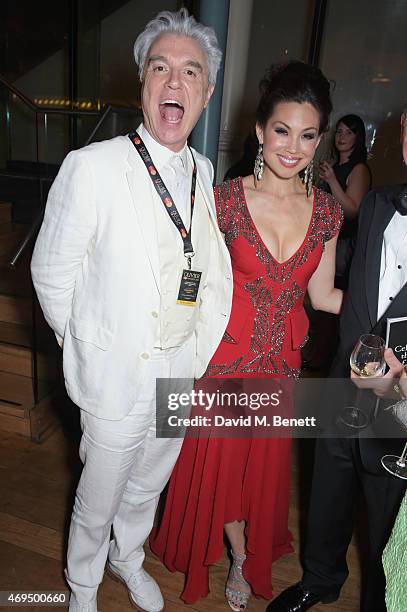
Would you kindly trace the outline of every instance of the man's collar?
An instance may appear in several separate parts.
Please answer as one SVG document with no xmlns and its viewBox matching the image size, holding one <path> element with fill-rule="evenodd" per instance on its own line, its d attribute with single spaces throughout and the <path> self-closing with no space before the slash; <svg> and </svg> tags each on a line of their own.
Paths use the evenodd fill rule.
<svg viewBox="0 0 407 612">
<path fill-rule="evenodd" d="M 141 124 L 138 131 L 151 156 L 152 160 L 159 170 L 163 167 L 171 163 L 172 158 L 176 155 L 182 158 L 185 170 L 187 167 L 187 145 L 185 144 L 183 148 L 179 152 L 175 153 L 168 148 L 155 141 L 143 124 Z"/>
<path fill-rule="evenodd" d="M 402 216 L 407 216 L 407 185 L 404 185 L 402 189 L 393 197 L 392 202 L 398 214 Z"/>
</svg>

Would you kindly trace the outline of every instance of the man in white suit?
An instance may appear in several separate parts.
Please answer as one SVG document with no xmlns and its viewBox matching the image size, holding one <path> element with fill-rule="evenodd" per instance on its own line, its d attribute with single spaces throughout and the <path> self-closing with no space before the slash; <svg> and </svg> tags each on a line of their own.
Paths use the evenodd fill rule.
<svg viewBox="0 0 407 612">
<path fill-rule="evenodd" d="M 201 377 L 224 332 L 231 308 L 232 276 L 229 256 L 217 226 L 212 189 L 213 170 L 209 160 L 187 147 L 187 139 L 212 94 L 221 57 L 214 31 L 196 22 L 183 8 L 179 13 L 161 12 L 137 38 L 134 50 L 142 84 L 143 123 L 128 137 L 117 137 L 68 154 L 50 192 L 45 215 L 32 259 L 32 276 L 41 306 L 63 349 L 64 373 L 68 394 L 81 410 L 82 438 L 79 452 L 84 466 L 73 509 L 68 548 L 66 576 L 71 589 L 70 612 L 97 612 L 96 597 L 108 557 L 108 571 L 127 586 L 131 602 L 146 612 L 158 612 L 165 605 L 158 585 L 142 568 L 144 557 L 143 545 L 151 529 L 158 499 L 175 463 L 182 440 L 155 438 L 155 379 Z"/>
</svg>

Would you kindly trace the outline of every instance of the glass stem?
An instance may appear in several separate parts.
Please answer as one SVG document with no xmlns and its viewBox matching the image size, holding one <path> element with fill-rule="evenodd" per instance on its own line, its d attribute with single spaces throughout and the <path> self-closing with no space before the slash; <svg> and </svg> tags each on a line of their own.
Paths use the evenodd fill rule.
<svg viewBox="0 0 407 612">
<path fill-rule="evenodd" d="M 398 466 L 403 468 L 406 466 L 407 450 L 407 442 L 400 457 L 397 462 L 396 462 Z"/>
</svg>

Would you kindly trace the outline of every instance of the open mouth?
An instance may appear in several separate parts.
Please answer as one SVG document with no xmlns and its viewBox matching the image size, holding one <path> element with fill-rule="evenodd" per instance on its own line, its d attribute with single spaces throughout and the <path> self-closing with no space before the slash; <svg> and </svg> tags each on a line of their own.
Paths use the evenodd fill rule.
<svg viewBox="0 0 407 612">
<path fill-rule="evenodd" d="M 184 108 L 182 104 L 178 101 L 169 99 L 170 100 L 164 100 L 159 104 L 160 114 L 163 120 L 174 124 L 178 123 L 182 120 L 184 113 Z"/>
</svg>

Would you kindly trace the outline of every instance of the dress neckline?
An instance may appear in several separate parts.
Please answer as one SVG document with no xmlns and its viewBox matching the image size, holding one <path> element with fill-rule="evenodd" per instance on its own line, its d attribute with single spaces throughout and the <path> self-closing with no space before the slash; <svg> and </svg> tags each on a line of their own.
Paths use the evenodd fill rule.
<svg viewBox="0 0 407 612">
<path fill-rule="evenodd" d="M 279 266 L 283 266 L 290 262 L 303 248 L 307 241 L 310 234 L 313 223 L 315 210 L 316 206 L 316 195 L 317 191 L 316 187 L 313 187 L 313 199 L 311 215 L 306 234 L 305 234 L 304 238 L 299 246 L 291 256 L 285 260 L 281 262 L 272 254 L 263 239 L 254 221 L 248 206 L 245 191 L 244 192 L 243 178 L 239 176 L 240 188 L 243 195 L 245 206 L 250 222 L 260 241 L 264 248 L 267 252 L 273 261 Z"/>
</svg>

